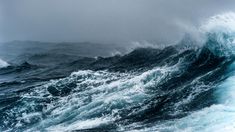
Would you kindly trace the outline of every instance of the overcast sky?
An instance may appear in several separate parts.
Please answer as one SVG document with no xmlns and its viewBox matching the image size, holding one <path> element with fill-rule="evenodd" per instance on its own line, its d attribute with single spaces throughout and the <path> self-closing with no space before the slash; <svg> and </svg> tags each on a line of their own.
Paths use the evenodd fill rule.
<svg viewBox="0 0 235 132">
<path fill-rule="evenodd" d="M 78 42 L 86 41 L 104 43 L 109 43 L 135 41 L 163 41 L 172 42 L 179 39 L 188 30 L 185 27 L 192 25 L 197 25 L 202 21 L 210 16 L 221 13 L 235 10 L 235 0 L 0 0 L 0 41 L 23 40 L 54 41 L 61 42 L 61 41 Z"/>
</svg>

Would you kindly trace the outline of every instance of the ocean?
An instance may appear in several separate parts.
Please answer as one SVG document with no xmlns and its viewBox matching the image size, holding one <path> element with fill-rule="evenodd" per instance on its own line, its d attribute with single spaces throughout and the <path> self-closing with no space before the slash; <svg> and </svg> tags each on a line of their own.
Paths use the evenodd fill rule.
<svg viewBox="0 0 235 132">
<path fill-rule="evenodd" d="M 75 51 L 68 44 L 58 49 L 45 50 L 49 46 L 44 46 L 38 42 L 29 42 L 23 41 L 17 43 L 34 43 L 26 50 L 21 49 L 22 45 L 18 44 L 14 45 L 8 44 L 5 50 L 3 44 L 0 58 L 0 131 L 72 131 L 99 131 L 103 132 L 126 131 L 133 131 L 148 132 L 152 131 L 167 132 L 176 131 L 196 132 L 201 131 L 205 132 L 216 131 L 235 131 L 235 80 L 234 46 L 235 30 L 235 15 L 231 13 L 220 15 L 211 18 L 198 29 L 201 37 L 196 38 L 191 35 L 187 35 L 180 41 L 177 44 L 160 48 L 146 47 L 136 48 L 129 52 L 124 54 L 120 54 L 110 55 L 108 51 L 112 49 L 106 48 L 107 53 L 102 52 L 105 50 L 89 46 L 98 54 L 104 57 L 96 57 L 92 50 L 83 49 L 83 47 L 79 47 L 80 51 Z"/>
</svg>

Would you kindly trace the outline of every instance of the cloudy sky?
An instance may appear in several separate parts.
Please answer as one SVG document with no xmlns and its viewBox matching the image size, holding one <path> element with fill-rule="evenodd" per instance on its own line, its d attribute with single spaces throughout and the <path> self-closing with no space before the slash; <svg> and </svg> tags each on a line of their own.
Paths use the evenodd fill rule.
<svg viewBox="0 0 235 132">
<path fill-rule="evenodd" d="M 202 21 L 213 15 L 221 13 L 235 10 L 235 0 L 0 0 L 0 41 L 23 40 L 52 41 L 61 42 L 61 41 L 78 42 L 84 41 L 110 43 L 117 42 L 140 41 L 161 41 L 172 42 L 178 39 L 186 32 L 188 26 L 197 26 Z"/>
</svg>

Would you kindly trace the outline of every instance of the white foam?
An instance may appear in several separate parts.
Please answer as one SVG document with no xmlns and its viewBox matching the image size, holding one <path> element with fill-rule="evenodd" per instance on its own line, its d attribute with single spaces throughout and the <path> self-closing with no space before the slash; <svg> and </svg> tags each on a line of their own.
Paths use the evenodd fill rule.
<svg viewBox="0 0 235 132">
<path fill-rule="evenodd" d="M 0 68 L 3 68 L 8 66 L 10 65 L 6 62 L 4 60 L 0 59 Z"/>
<path fill-rule="evenodd" d="M 213 39 L 212 42 L 207 43 L 207 47 L 215 54 L 221 56 L 228 56 L 235 55 L 235 13 L 231 12 L 227 12 L 229 13 L 220 14 L 212 17 L 203 23 L 202 25 L 199 29 L 200 31 L 207 40 L 208 37 L 212 37 L 209 39 Z"/>
<path fill-rule="evenodd" d="M 68 131 L 86 129 L 92 128 L 101 125 L 105 124 L 110 123 L 120 118 L 119 111 L 137 106 L 141 106 L 146 100 L 151 98 L 157 91 L 153 92 L 151 90 L 152 87 L 163 80 L 167 80 L 169 75 L 179 70 L 178 68 L 181 61 L 174 66 L 168 67 L 165 66 L 161 67 L 157 67 L 142 73 L 135 72 L 131 73 L 117 73 L 105 71 L 93 71 L 89 70 L 74 72 L 69 77 L 57 80 L 53 80 L 49 83 L 41 87 L 36 88 L 27 94 L 23 95 L 23 98 L 36 98 L 38 99 L 48 97 L 52 97 L 47 90 L 48 86 L 62 86 L 72 82 L 76 83 L 77 87 L 73 89 L 74 91 L 70 94 L 68 96 L 62 97 L 55 101 L 53 101 L 44 109 L 42 113 L 50 113 L 47 118 L 42 120 L 33 128 L 29 128 L 29 131 L 33 131 L 38 129 L 42 129 L 50 131 Z M 134 111 L 128 114 L 135 114 Z M 27 102 L 27 104 L 31 104 L 33 102 Z M 144 110 L 145 106 L 140 109 Z"/>
<path fill-rule="evenodd" d="M 213 16 L 206 21 L 202 23 L 201 27 L 200 28 L 201 31 L 204 32 L 223 32 L 234 33 L 235 29 L 235 13 L 231 12 L 227 12 L 227 13 L 220 14 Z"/>
<path fill-rule="evenodd" d="M 191 113 L 187 116 L 180 119 L 178 119 L 157 123 L 151 127 L 147 127 L 137 131 L 149 132 L 147 131 L 169 131 L 182 132 L 180 131 L 187 132 L 195 132 L 199 131 L 204 132 L 212 132 L 216 131 L 221 132 L 235 132 L 235 62 L 228 67 L 227 74 L 228 78 L 216 87 L 214 91 L 214 96 L 219 103 L 211 106 Z M 214 45 L 208 45 L 212 47 L 210 51 L 216 51 L 212 48 L 221 48 L 221 52 L 234 53 L 235 51 L 234 47 L 235 45 L 234 41 L 235 37 L 235 13 L 230 12 L 224 14 L 213 16 L 200 27 L 201 32 L 206 34 L 209 33 L 214 33 L 217 40 L 221 45 L 216 45 L 219 47 L 214 47 Z M 191 100 L 192 100 L 193 96 L 190 96 L 181 102 L 175 104 L 176 106 L 182 103 L 186 103 Z M 196 91 L 192 91 L 192 94 L 197 93 L 201 93 L 201 91 L 197 91 L 197 89 L 193 89 Z M 226 40 L 223 35 L 227 35 L 228 37 Z M 197 82 L 197 79 L 193 80 Z M 206 89 L 200 89 L 203 90 L 208 90 Z"/>
<path fill-rule="evenodd" d="M 140 130 L 140 132 L 145 131 L 143 132 L 154 131 L 165 131 L 184 132 L 198 132 L 196 131 L 205 132 L 221 132 L 219 131 L 225 132 L 229 131 L 230 132 L 234 132 L 235 130 L 235 111 L 234 107 L 227 106 L 222 104 L 220 105 L 212 105 L 211 107 L 205 108 L 199 111 L 191 113 L 190 115 L 183 118 L 159 123 L 154 126 Z"/>
<path fill-rule="evenodd" d="M 101 117 L 103 118 L 97 118 L 85 120 L 83 121 L 79 120 L 73 123 L 69 124 L 61 124 L 54 126 L 52 126 L 46 129 L 48 131 L 64 132 L 66 131 L 77 130 L 88 129 L 102 125 L 104 125 L 109 123 L 113 120 L 111 119 L 105 118 Z"/>
</svg>

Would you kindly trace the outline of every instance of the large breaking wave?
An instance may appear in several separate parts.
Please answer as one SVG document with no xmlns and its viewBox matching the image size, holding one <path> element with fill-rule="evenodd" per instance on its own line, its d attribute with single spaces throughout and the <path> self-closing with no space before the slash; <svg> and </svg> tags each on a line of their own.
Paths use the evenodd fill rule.
<svg viewBox="0 0 235 132">
<path fill-rule="evenodd" d="M 0 96 L 0 130 L 5 131 L 71 131 L 75 130 L 80 131 L 182 131 L 213 131 L 217 130 L 222 131 L 226 130 L 230 131 L 235 129 L 234 84 L 234 55 L 235 15 L 231 13 L 214 16 L 198 29 L 204 39 L 203 44 L 199 44 L 191 37 L 185 37 L 177 46 L 170 46 L 163 49 L 139 48 L 123 56 L 116 56 L 104 58 L 81 58 L 75 61 L 58 64 L 54 67 L 48 67 L 35 64 L 30 64 L 30 59 L 26 62 L 19 65 L 8 67 L 0 70 L 1 77 L 7 77 L 9 81 L 2 81 L 0 85 L 2 93 Z M 69 75 L 63 73 L 68 73 L 77 69 L 77 71 Z"/>
</svg>

